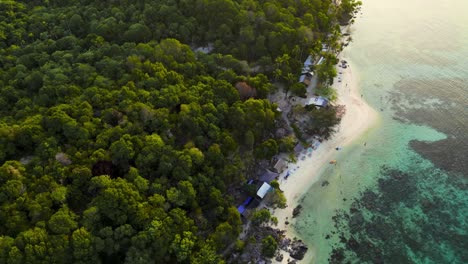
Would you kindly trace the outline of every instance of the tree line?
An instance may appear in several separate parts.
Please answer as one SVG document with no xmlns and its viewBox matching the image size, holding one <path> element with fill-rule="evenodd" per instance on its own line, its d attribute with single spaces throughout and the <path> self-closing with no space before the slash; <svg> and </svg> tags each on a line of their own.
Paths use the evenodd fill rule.
<svg viewBox="0 0 468 264">
<path fill-rule="evenodd" d="M 299 58 L 318 48 L 326 31 L 330 31 L 339 13 L 329 0 L 297 1 L 207 0 L 121 1 L 58 0 L 10 1 L 0 1 L 0 263 L 151 263 L 157 260 L 167 263 L 223 263 L 219 254 L 241 232 L 241 220 L 228 190 L 243 183 L 257 160 L 268 159 L 279 152 L 292 149 L 292 140 L 273 136 L 280 117 L 275 105 L 264 98 L 272 91 L 273 65 L 276 58 L 289 54 Z M 256 97 L 242 100 L 234 85 L 243 81 L 257 90 Z M 193 48 L 210 44 L 215 48 L 208 54 L 194 52 Z M 252 71 L 258 65 L 262 70 Z"/>
</svg>

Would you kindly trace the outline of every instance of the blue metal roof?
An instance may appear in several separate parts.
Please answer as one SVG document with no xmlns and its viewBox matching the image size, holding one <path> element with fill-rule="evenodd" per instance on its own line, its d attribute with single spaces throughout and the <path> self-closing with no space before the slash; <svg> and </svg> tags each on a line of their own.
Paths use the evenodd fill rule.
<svg viewBox="0 0 468 264">
<path fill-rule="evenodd" d="M 248 197 L 244 202 L 242 205 L 246 206 L 250 204 L 253 199 L 253 197 Z"/>
<path fill-rule="evenodd" d="M 243 214 L 245 212 L 246 208 L 245 209 L 244 205 L 240 205 L 237 209 L 240 214 Z"/>
</svg>

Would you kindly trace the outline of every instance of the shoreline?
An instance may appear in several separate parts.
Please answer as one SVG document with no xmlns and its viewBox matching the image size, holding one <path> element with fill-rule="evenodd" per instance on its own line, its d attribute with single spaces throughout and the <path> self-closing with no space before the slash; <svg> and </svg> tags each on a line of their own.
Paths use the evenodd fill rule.
<svg viewBox="0 0 468 264">
<path fill-rule="evenodd" d="M 336 146 L 345 147 L 349 145 L 376 124 L 378 119 L 378 113 L 365 102 L 360 93 L 359 85 L 359 81 L 353 72 L 354 67 L 351 64 L 345 69 L 337 67 L 337 71 L 342 73 L 337 76 L 332 87 L 337 91 L 337 99 L 336 104 L 346 106 L 346 112 L 337 128 L 337 132 L 329 140 L 322 142 L 318 148 L 312 152 L 312 157 L 306 156 L 304 160 L 298 159 L 298 161 L 290 166 L 290 175 L 287 180 L 284 177 L 287 172 L 283 172 L 280 176 L 279 182 L 282 189 L 287 200 L 287 207 L 283 209 L 278 208 L 272 211 L 272 215 L 278 218 L 278 225 L 274 227 L 282 230 L 286 230 L 286 237 L 295 237 L 297 236 L 292 225 L 292 214 L 295 207 L 302 203 L 300 200 L 309 188 L 321 178 L 322 173 L 326 166 L 330 166 L 329 161 L 335 159 L 337 155 Z M 279 262 L 273 259 L 273 263 L 286 263 L 290 255 L 286 252 L 279 252 L 284 255 L 283 261 Z M 314 259 L 310 255 L 311 249 L 304 259 Z M 342 54 L 337 58 L 348 60 Z M 284 223 L 289 220 L 289 225 Z M 337 81 L 341 78 L 341 82 Z"/>
</svg>

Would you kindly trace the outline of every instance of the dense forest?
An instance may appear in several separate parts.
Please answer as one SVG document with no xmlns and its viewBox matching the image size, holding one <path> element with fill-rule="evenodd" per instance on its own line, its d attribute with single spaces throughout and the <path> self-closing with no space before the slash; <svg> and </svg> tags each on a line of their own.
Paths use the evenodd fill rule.
<svg viewBox="0 0 468 264">
<path fill-rule="evenodd" d="M 148 1 L 35 0 L 25 1 L 1 0 L 0 5 L 0 263 L 155 263 L 222 263 L 221 252 L 236 239 L 241 230 L 241 220 L 229 191 L 243 184 L 257 161 L 270 158 L 281 151 L 291 151 L 293 144 L 289 138 L 276 137 L 273 132 L 281 115 L 266 97 L 274 89 L 271 80 L 295 80 L 303 59 L 309 54 L 319 53 L 328 33 L 337 31 L 337 21 L 352 9 L 354 1 L 344 1 L 338 8 L 329 0 L 172 0 Z M 241 81 L 256 89 L 255 98 L 241 98 L 234 85 Z M 209 47 L 210 53 L 195 51 L 200 47 Z"/>
</svg>

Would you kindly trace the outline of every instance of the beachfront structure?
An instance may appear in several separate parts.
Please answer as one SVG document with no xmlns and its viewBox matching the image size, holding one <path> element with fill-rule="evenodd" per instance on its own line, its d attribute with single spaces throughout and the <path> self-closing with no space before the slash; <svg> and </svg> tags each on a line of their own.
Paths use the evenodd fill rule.
<svg viewBox="0 0 468 264">
<path fill-rule="evenodd" d="M 277 173 L 281 173 L 287 168 L 287 164 L 285 160 L 281 159 L 280 159 L 275 163 L 274 168 L 275 169 Z"/>
<path fill-rule="evenodd" d="M 319 96 L 312 96 L 305 104 L 305 106 L 309 106 L 309 105 L 321 107 L 325 107 L 327 106 L 329 102 L 326 98 Z"/>
<path fill-rule="evenodd" d="M 304 62 L 300 77 L 299 78 L 299 82 L 305 84 L 306 86 L 310 85 L 311 81 L 311 79 L 314 75 L 314 72 L 309 68 L 314 65 L 312 55 L 309 55 L 305 61 Z"/>
<path fill-rule="evenodd" d="M 299 82 L 302 83 L 307 86 L 310 85 L 311 81 L 311 78 L 305 74 L 302 74 L 299 78 Z"/>
<path fill-rule="evenodd" d="M 304 62 L 304 68 L 308 67 L 313 65 L 313 62 L 312 55 L 309 55 L 305 61 Z"/>
<path fill-rule="evenodd" d="M 268 183 L 264 182 L 260 188 L 259 188 L 257 192 L 257 196 L 262 199 L 265 197 L 268 192 L 272 190 L 272 188 Z"/>
<path fill-rule="evenodd" d="M 303 144 L 299 142 L 294 148 L 294 152 L 298 153 L 304 150 L 304 148 Z"/>
<path fill-rule="evenodd" d="M 304 74 L 308 74 L 311 78 L 314 74 L 315 73 L 311 70 L 311 66 L 315 65 L 313 60 L 312 55 L 309 55 L 305 61 L 304 60 L 302 71 L 301 73 Z"/>
<path fill-rule="evenodd" d="M 310 77 L 314 76 L 314 72 L 312 70 L 311 71 L 309 67 L 303 67 L 301 71 L 301 74 L 310 76 Z"/>
<path fill-rule="evenodd" d="M 264 182 L 268 182 L 268 183 L 275 179 L 275 178 L 279 176 L 279 173 L 273 172 L 267 169 L 259 178 L 259 180 Z"/>
</svg>

